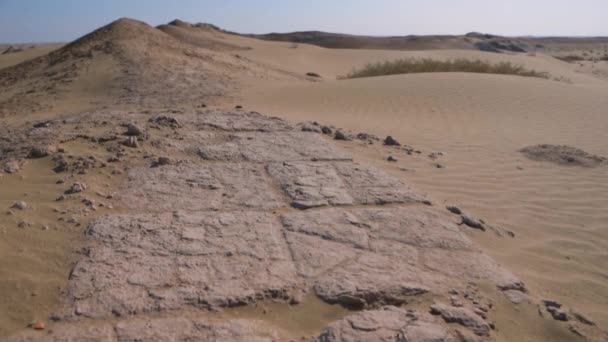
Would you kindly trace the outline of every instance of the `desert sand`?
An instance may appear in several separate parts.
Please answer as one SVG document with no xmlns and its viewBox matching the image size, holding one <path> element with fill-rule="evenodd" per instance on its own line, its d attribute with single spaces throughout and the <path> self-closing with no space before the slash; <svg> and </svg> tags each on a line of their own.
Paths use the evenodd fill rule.
<svg viewBox="0 0 608 342">
<path fill-rule="evenodd" d="M 267 41 L 224 32 L 213 26 L 175 22 L 155 28 L 133 20 L 121 20 L 50 53 L 44 46 L 0 56 L 0 166 L 0 208 L 8 214 L 0 218 L 2 292 L 0 334 L 16 340 L 83 337 L 111 340 L 203 338 L 225 340 L 286 340 L 304 338 L 322 340 L 401 338 L 415 340 L 605 340 L 608 323 L 608 166 L 600 156 L 607 156 L 608 61 L 585 60 L 570 64 L 551 55 L 581 54 L 597 45 L 597 57 L 605 50 L 603 43 L 570 46 L 548 42 L 545 53 L 490 53 L 448 44 L 427 50 L 333 49 L 299 43 Z M 550 75 L 548 79 L 465 73 L 408 74 L 348 80 L 340 78 L 365 64 L 399 58 L 468 59 L 512 62 Z M 522 149 L 543 144 L 574 146 L 582 152 L 555 147 L 548 150 L 571 153 L 548 158 L 522 153 Z M 390 135 L 404 146 L 384 146 L 383 139 Z M 457 206 L 465 216 L 450 214 L 448 206 Z M 348 140 L 334 140 L 335 131 L 343 132 Z"/>
</svg>

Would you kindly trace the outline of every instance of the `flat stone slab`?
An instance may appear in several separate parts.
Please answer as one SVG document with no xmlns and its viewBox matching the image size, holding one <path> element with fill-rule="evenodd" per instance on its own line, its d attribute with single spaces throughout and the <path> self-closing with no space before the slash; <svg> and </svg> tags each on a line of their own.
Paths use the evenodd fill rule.
<svg viewBox="0 0 608 342">
<path fill-rule="evenodd" d="M 296 273 L 278 221 L 271 215 L 257 212 L 221 213 L 205 212 L 192 214 L 132 215 L 118 215 L 105 217 L 94 222 L 87 231 L 90 241 L 89 251 L 72 272 L 64 297 L 64 303 L 59 315 L 68 319 L 75 319 L 79 317 L 100 318 L 174 309 L 191 306 L 204 308 L 241 305 L 267 298 L 289 299 L 288 292 L 296 283 Z"/>
<path fill-rule="evenodd" d="M 317 339 L 318 342 L 359 341 L 422 341 L 445 342 L 457 341 L 455 337 L 451 335 L 449 331 L 446 327 L 429 315 L 409 310 L 401 309 L 396 307 L 388 306 L 378 310 L 364 311 L 345 318 L 329 325 Z"/>
<path fill-rule="evenodd" d="M 124 203 L 132 209 L 161 212 L 177 210 L 200 211 L 206 210 L 253 209 L 268 210 L 283 206 L 279 196 L 272 188 L 272 183 L 262 166 L 245 163 L 230 163 L 228 164 L 211 164 L 199 165 L 191 164 L 169 165 L 160 167 L 135 169 L 130 172 L 125 190 L 121 192 L 120 196 Z"/>
<path fill-rule="evenodd" d="M 124 321 L 114 324 L 107 323 L 88 326 L 84 325 L 66 324 L 55 326 L 51 330 L 38 332 L 32 331 L 4 340 L 8 342 L 48 342 L 80 341 L 103 342 L 134 341 L 217 341 L 270 342 L 277 341 L 279 337 L 278 333 L 274 330 L 265 326 L 263 322 L 252 320 L 230 320 L 222 322 L 216 322 L 204 319 L 193 319 L 182 317 L 169 318 L 139 319 Z"/>
<path fill-rule="evenodd" d="M 287 231 L 285 235 L 298 271 L 298 275 L 313 283 L 316 294 L 328 303 L 339 303 L 345 306 L 360 309 L 387 304 L 396 305 L 407 303 L 411 297 L 430 292 L 438 294 L 447 292 L 451 288 L 465 287 L 468 282 L 489 282 L 505 288 L 515 288 L 522 286 L 518 279 L 477 249 L 455 224 L 431 209 L 421 206 L 380 209 L 348 209 L 338 208 L 290 213 L 282 216 L 283 225 Z"/>
<path fill-rule="evenodd" d="M 295 128 L 287 122 L 279 118 L 265 116 L 259 113 L 253 112 L 238 112 L 234 113 L 214 112 L 209 112 L 198 115 L 196 118 L 195 124 L 200 128 L 211 128 L 228 131 L 257 131 L 262 132 L 285 131 L 293 130 Z"/>
<path fill-rule="evenodd" d="M 198 153 L 204 160 L 229 161 L 268 162 L 275 162 L 311 160 L 350 160 L 350 157 L 325 140 L 320 134 L 309 132 L 271 132 L 267 133 L 255 132 L 247 132 L 245 133 L 237 133 L 229 135 L 227 140 L 216 144 L 205 145 L 200 147 Z"/>
<path fill-rule="evenodd" d="M 267 168 L 272 178 L 276 180 L 289 198 L 293 207 L 301 209 L 307 209 L 316 207 L 364 204 L 379 205 L 393 203 L 421 202 L 425 198 L 415 193 L 401 182 L 374 168 L 351 162 L 283 162 L 270 164 Z"/>
</svg>

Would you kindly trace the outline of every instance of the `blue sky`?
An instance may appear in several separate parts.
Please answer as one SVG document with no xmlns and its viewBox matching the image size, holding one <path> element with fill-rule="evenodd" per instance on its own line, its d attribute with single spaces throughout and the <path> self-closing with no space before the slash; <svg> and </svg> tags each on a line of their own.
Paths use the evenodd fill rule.
<svg viewBox="0 0 608 342">
<path fill-rule="evenodd" d="M 178 18 L 191 22 L 208 22 L 230 30 L 246 33 L 282 32 L 313 29 L 336 32 L 377 35 L 438 34 L 459 34 L 476 31 L 507 35 L 568 35 L 573 36 L 608 35 L 608 0 L 377 0 L 126 0 L 0 0 L 0 42 L 28 42 L 69 41 L 121 17 L 131 17 L 156 25 Z"/>
</svg>

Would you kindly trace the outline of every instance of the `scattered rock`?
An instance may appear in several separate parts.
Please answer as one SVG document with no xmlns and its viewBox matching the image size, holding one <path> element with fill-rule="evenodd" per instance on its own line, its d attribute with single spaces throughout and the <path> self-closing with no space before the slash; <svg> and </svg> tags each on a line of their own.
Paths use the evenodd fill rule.
<svg viewBox="0 0 608 342">
<path fill-rule="evenodd" d="M 128 137 L 123 143 L 123 145 L 128 146 L 126 147 L 136 148 L 139 146 L 137 137 L 133 136 Z"/>
<path fill-rule="evenodd" d="M 34 330 L 44 330 L 46 326 L 44 322 L 36 322 L 31 325 Z"/>
<path fill-rule="evenodd" d="M 56 146 L 52 145 L 44 145 L 42 146 L 36 146 L 31 149 L 28 155 L 29 158 L 43 158 L 53 154 L 57 152 L 57 150 Z"/>
<path fill-rule="evenodd" d="M 63 155 L 60 155 L 54 158 L 55 166 L 53 169 L 54 172 L 59 173 L 67 171 L 69 167 L 69 163 Z"/>
<path fill-rule="evenodd" d="M 551 306 L 547 307 L 546 306 L 547 311 L 552 315 L 553 319 L 560 321 L 569 321 L 568 316 L 566 312 L 559 308 Z"/>
<path fill-rule="evenodd" d="M 87 188 L 86 184 L 84 183 L 75 183 L 67 190 L 66 190 L 65 194 L 74 194 L 82 192 L 86 190 Z"/>
<path fill-rule="evenodd" d="M 149 120 L 149 122 L 151 122 L 161 126 L 167 126 L 173 128 L 177 128 L 181 127 L 180 123 L 176 118 L 162 115 L 163 116 L 158 116 Z"/>
<path fill-rule="evenodd" d="M 2 170 L 7 173 L 9 174 L 13 174 L 18 172 L 20 170 L 21 166 L 19 162 L 15 160 L 8 160 L 7 162 L 6 160 L 2 166 Z"/>
<path fill-rule="evenodd" d="M 392 162 L 396 162 L 399 160 L 393 157 L 394 156 L 389 156 L 387 159 L 387 161 Z"/>
<path fill-rule="evenodd" d="M 236 109 L 238 110 L 243 109 L 243 106 L 241 105 L 236 105 L 235 108 Z"/>
<path fill-rule="evenodd" d="M 306 76 L 317 78 L 321 78 L 321 76 L 317 73 L 313 72 L 310 72 L 306 73 Z"/>
<path fill-rule="evenodd" d="M 529 302 L 530 300 L 529 296 L 525 293 L 521 291 L 515 290 L 506 290 L 508 291 L 503 291 L 503 293 L 507 298 L 510 301 L 514 304 L 520 304 L 525 302 Z"/>
<path fill-rule="evenodd" d="M 446 209 L 452 213 L 458 215 L 462 215 L 463 213 L 458 207 L 454 206 L 447 206 Z"/>
<path fill-rule="evenodd" d="M 127 131 L 125 134 L 125 135 L 130 136 L 141 136 L 143 135 L 143 131 L 140 127 L 133 123 L 129 123 L 128 125 L 127 123 Z"/>
<path fill-rule="evenodd" d="M 545 306 L 546 307 L 552 307 L 561 308 L 562 306 L 562 304 L 555 300 L 547 299 L 545 299 L 541 301 Z"/>
<path fill-rule="evenodd" d="M 334 138 L 335 140 L 339 140 L 346 141 L 351 140 L 349 136 L 348 138 L 348 135 L 342 131 L 339 130 L 335 132 Z"/>
<path fill-rule="evenodd" d="M 301 127 L 302 132 L 309 132 L 320 133 L 322 132 L 321 128 L 317 125 L 316 125 L 313 123 L 305 122 L 298 125 Z"/>
<path fill-rule="evenodd" d="M 20 220 L 22 221 L 18 222 L 18 227 L 21 228 L 27 228 L 32 226 L 32 224 L 28 221 L 24 220 Z"/>
<path fill-rule="evenodd" d="M 28 206 L 26 202 L 22 201 L 16 201 L 11 207 L 11 209 L 26 210 Z"/>
<path fill-rule="evenodd" d="M 332 135 L 333 134 L 333 130 L 330 127 L 326 126 L 322 126 L 321 128 L 321 132 L 324 134 L 328 135 Z"/>
<path fill-rule="evenodd" d="M 386 146 L 401 146 L 401 144 L 391 136 L 387 136 L 384 141 L 383 144 Z"/>
<path fill-rule="evenodd" d="M 574 309 L 570 309 L 570 314 L 571 314 L 573 318 L 582 323 L 587 325 L 594 326 L 597 324 L 591 319 L 587 316 L 580 312 Z"/>
<path fill-rule="evenodd" d="M 462 215 L 461 216 L 462 222 L 460 223 L 472 228 L 477 229 L 484 231 L 486 231 L 486 229 L 484 225 L 478 220 L 472 217 L 465 214 L 464 214 Z"/>
</svg>

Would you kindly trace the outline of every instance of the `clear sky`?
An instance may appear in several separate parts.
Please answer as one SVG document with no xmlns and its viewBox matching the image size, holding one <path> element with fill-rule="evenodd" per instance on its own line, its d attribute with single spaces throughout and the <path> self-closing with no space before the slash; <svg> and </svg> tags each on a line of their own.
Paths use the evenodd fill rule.
<svg viewBox="0 0 608 342">
<path fill-rule="evenodd" d="M 28 42 L 69 41 L 121 17 L 129 17 L 141 20 L 153 25 L 165 23 L 177 18 L 191 22 L 208 22 L 229 30 L 246 33 L 284 32 L 302 30 L 318 30 L 347 33 L 378 35 L 439 34 L 461 34 L 472 31 L 477 31 L 505 35 L 529 35 L 608 36 L 608 0 L 360 0 L 91 0 L 0 0 L 0 42 Z"/>
</svg>

